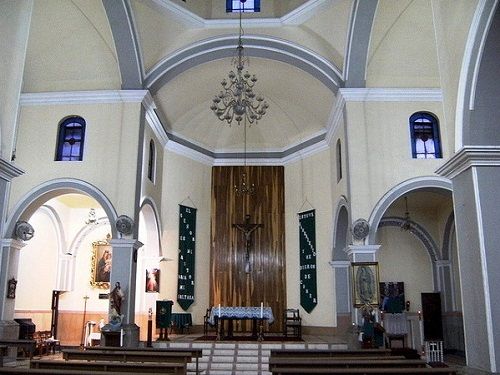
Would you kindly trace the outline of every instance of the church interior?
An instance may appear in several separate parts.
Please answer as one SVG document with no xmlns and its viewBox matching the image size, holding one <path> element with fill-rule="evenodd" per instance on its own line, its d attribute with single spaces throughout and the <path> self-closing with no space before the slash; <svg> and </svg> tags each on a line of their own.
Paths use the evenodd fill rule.
<svg viewBox="0 0 500 375">
<path fill-rule="evenodd" d="M 467 368 L 500 374 L 500 277 L 499 232 L 496 227 L 500 176 L 500 8 L 495 0 L 9 0 L 0 2 L 0 189 L 2 246 L 0 256 L 0 344 L 19 339 L 23 323 L 70 348 L 113 339 L 102 332 L 120 325 L 120 346 L 133 348 L 172 332 L 172 318 L 179 319 L 177 328 L 198 336 L 233 334 L 277 338 L 287 339 L 287 313 L 299 314 L 301 326 L 292 328 L 292 336 L 325 336 L 335 342 L 362 347 L 405 347 L 426 355 L 430 344 L 439 343 L 441 352 L 462 357 Z M 373 326 L 384 331 L 378 338 Z"/>
</svg>

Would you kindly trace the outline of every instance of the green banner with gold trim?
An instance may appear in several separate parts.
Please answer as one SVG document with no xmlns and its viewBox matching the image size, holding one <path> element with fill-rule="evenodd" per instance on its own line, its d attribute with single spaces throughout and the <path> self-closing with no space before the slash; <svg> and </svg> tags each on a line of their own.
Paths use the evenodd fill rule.
<svg viewBox="0 0 500 375">
<path fill-rule="evenodd" d="M 179 205 L 179 247 L 178 270 L 178 280 L 177 301 L 183 310 L 187 310 L 194 301 L 195 283 L 195 253 L 196 231 L 196 208 Z"/>
<path fill-rule="evenodd" d="M 315 210 L 309 210 L 298 214 L 299 218 L 300 273 L 300 304 L 309 314 L 317 304 L 317 287 L 316 264 L 316 250 L 315 227 Z"/>
</svg>

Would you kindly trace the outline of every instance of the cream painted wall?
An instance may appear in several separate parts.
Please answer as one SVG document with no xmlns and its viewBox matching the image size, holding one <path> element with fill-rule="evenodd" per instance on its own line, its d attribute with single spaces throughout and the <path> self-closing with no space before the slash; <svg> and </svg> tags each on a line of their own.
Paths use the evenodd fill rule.
<svg viewBox="0 0 500 375">
<path fill-rule="evenodd" d="M 464 56 L 465 45 L 467 38 L 472 18 L 474 14 L 478 1 L 474 0 L 432 0 L 432 8 L 434 20 L 440 75 L 440 86 L 443 92 L 444 117 L 441 122 L 446 124 L 447 129 L 455 129 L 455 120 L 458 88 L 460 80 L 460 74 Z M 455 149 L 454 138 L 449 137 L 447 146 L 451 150 Z"/>
<path fill-rule="evenodd" d="M 380 0 L 377 7 L 368 54 L 366 83 L 367 87 L 439 87 L 440 82 L 433 17 L 430 0 L 420 0 L 416 1 L 408 0 Z"/>
<path fill-rule="evenodd" d="M 377 253 L 379 264 L 379 271 L 380 281 L 395 282 L 401 281 L 405 283 L 405 298 L 411 302 L 411 311 L 417 311 L 422 309 L 421 304 L 421 292 L 434 292 L 431 261 L 427 252 L 420 242 L 411 234 L 407 232 L 403 232 L 398 228 L 380 228 L 378 232 L 378 237 L 381 247 Z"/>
<path fill-rule="evenodd" d="M 29 0 L 23 1 L 1 1 L 0 6 L 0 45 L 0 73 L 0 88 L 0 137 L 0 156 L 6 160 L 11 160 L 11 156 L 15 139 L 15 131 L 18 119 L 19 105 L 19 99 L 23 78 L 24 63 L 29 32 L 29 28 L 33 1 Z"/>
<path fill-rule="evenodd" d="M 24 74 L 23 92 L 65 91 L 76 90 L 120 89 L 122 84 L 114 42 L 106 13 L 102 1 L 94 0 L 45 0 L 34 2 L 34 7 Z"/>
<path fill-rule="evenodd" d="M 162 202 L 162 220 L 161 236 L 163 255 L 174 260 L 161 263 L 161 278 L 159 299 L 168 299 L 174 301 L 173 311 L 183 311 L 176 302 L 177 286 L 178 256 L 179 204 L 197 207 L 196 227 L 195 270 L 195 301 L 188 310 L 192 315 L 194 324 L 202 324 L 204 315 L 209 305 L 209 275 L 210 255 L 211 167 L 197 162 L 166 150 L 164 154 Z"/>
<path fill-rule="evenodd" d="M 400 183 L 408 179 L 419 176 L 435 176 L 434 172 L 451 154 L 453 150 L 443 146 L 443 159 L 412 159 L 409 126 L 409 116 L 418 111 L 428 111 L 435 114 L 439 119 L 443 117 L 441 103 L 435 102 L 347 102 L 346 107 L 347 117 L 349 124 L 347 128 L 349 169 L 352 211 L 352 217 L 368 219 L 374 206 L 386 192 Z M 449 132 L 441 128 L 441 140 L 444 145 L 448 144 Z"/>
<path fill-rule="evenodd" d="M 335 289 L 333 271 L 328 262 L 331 260 L 333 231 L 332 213 L 331 168 L 330 151 L 327 150 L 297 162 L 285 166 L 285 197 L 286 217 L 285 222 L 286 240 L 286 263 L 287 303 L 290 308 L 300 307 L 299 238 L 297 213 L 314 208 L 316 212 L 317 282 L 318 304 L 310 314 L 302 310 L 301 314 L 304 326 L 334 326 L 336 313 L 334 304 L 335 298 Z"/>
<path fill-rule="evenodd" d="M 30 190 L 44 182 L 59 178 L 74 178 L 84 180 L 97 187 L 110 199 L 118 213 L 134 217 L 135 192 L 137 159 L 136 152 L 138 146 L 140 103 L 125 103 L 109 104 L 23 106 L 21 111 L 17 151 L 16 165 L 25 170 L 25 174 L 13 181 L 9 205 L 11 209 Z M 54 162 L 59 122 L 69 115 L 78 115 L 86 120 L 86 132 L 84 150 L 84 160 L 80 162 Z"/>
</svg>

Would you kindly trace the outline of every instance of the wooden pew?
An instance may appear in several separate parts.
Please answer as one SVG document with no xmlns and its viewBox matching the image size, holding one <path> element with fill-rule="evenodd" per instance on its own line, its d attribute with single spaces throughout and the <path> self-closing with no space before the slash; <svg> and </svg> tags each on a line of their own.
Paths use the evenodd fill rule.
<svg viewBox="0 0 500 375">
<path fill-rule="evenodd" d="M 57 369 L 41 369 L 21 367 L 3 367 L 0 372 L 2 374 L 39 374 L 62 375 L 89 375 L 89 372 L 86 370 L 79 370 Z M 93 371 L 91 375 L 122 375 L 122 372 L 98 371 Z"/>
<path fill-rule="evenodd" d="M 449 368 L 428 368 L 430 367 L 422 368 L 322 368 L 300 367 L 283 367 L 271 372 L 274 375 L 293 375 L 297 374 L 306 375 L 324 374 L 337 375 L 344 375 L 348 374 L 353 375 L 383 375 L 387 374 L 402 375 L 431 375 L 435 374 L 444 375 L 457 375 L 456 370 Z"/>
<path fill-rule="evenodd" d="M 365 356 L 369 357 L 373 357 L 377 356 L 382 357 L 388 357 L 392 355 L 391 349 L 372 349 L 350 350 L 341 350 L 319 349 L 272 349 L 270 352 L 271 357 L 340 357 L 348 357 L 352 356 L 357 357 L 361 357 Z"/>
<path fill-rule="evenodd" d="M 85 371 L 92 374 L 96 371 L 113 372 L 124 372 L 156 374 L 186 374 L 186 363 L 146 363 L 132 362 L 102 361 L 79 361 L 75 360 L 71 361 L 51 360 L 30 360 L 30 368 L 37 369 L 64 370 L 72 370 Z"/>
<path fill-rule="evenodd" d="M 174 353 L 183 352 L 187 352 L 191 353 L 192 358 L 195 358 L 195 369 L 196 373 L 199 373 L 199 360 L 203 355 L 202 349 L 186 348 L 160 348 L 148 347 L 126 348 L 106 346 L 86 346 L 83 351 L 103 351 L 114 352 L 118 351 L 125 350 L 129 352 L 135 352 L 140 351 L 144 352 L 161 353 L 165 352 Z"/>
<path fill-rule="evenodd" d="M 14 347 L 22 349 L 25 354 L 26 352 L 29 356 L 29 358 L 32 358 L 34 354 L 36 347 L 36 342 L 35 340 L 23 339 L 0 339 L 0 345 L 6 346 L 9 347 Z"/>
<path fill-rule="evenodd" d="M 91 350 L 65 349 L 62 351 L 63 355 L 63 359 L 68 360 L 106 361 L 133 362 L 137 362 L 178 363 L 182 363 L 186 364 L 191 362 L 192 355 L 191 352 L 185 351 L 163 351 L 159 352 L 149 351 L 109 350 Z"/>
<path fill-rule="evenodd" d="M 423 368 L 427 367 L 426 361 L 420 360 L 398 359 L 384 358 L 357 359 L 345 358 L 317 358 L 313 357 L 301 358 L 286 357 L 288 358 L 270 357 L 269 360 L 269 371 L 273 372 L 281 367 L 292 367 L 331 368 L 376 368 L 404 368 L 408 367 L 415 368 Z"/>
</svg>

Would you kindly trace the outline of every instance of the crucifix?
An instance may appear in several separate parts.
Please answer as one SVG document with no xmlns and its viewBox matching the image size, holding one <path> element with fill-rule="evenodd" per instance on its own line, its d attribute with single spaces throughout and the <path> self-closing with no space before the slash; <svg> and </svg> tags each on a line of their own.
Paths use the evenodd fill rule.
<svg viewBox="0 0 500 375">
<path fill-rule="evenodd" d="M 263 224 L 250 223 L 250 215 L 246 214 L 245 217 L 245 222 L 240 224 L 233 224 L 232 226 L 240 231 L 244 234 L 245 238 L 246 263 L 245 268 L 245 273 L 250 273 L 250 269 L 249 254 L 251 246 L 251 236 L 254 231 L 259 228 L 263 227 Z"/>
</svg>

